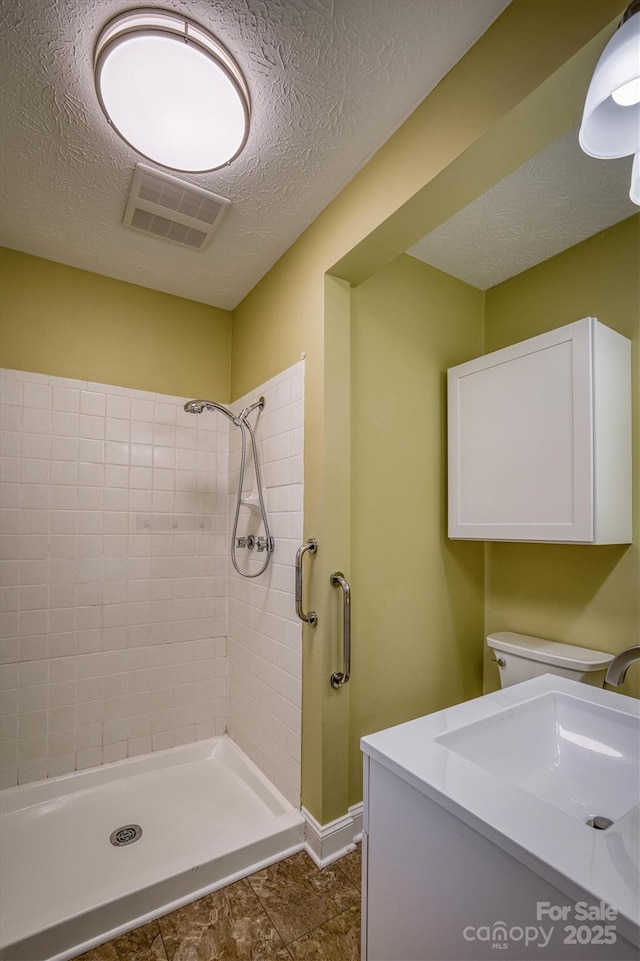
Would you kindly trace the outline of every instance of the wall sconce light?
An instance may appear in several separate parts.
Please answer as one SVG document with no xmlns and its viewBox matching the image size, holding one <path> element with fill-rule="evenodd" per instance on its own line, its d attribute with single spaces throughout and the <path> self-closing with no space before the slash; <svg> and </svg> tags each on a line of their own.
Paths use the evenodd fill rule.
<svg viewBox="0 0 640 961">
<path fill-rule="evenodd" d="M 605 48 L 597 64 L 588 90 L 579 137 L 580 146 L 585 153 L 595 158 L 608 159 L 634 155 L 634 160 L 630 196 L 633 202 L 640 205 L 640 47 L 640 0 L 633 0 L 626 10 L 617 30 Z"/>
<path fill-rule="evenodd" d="M 186 172 L 203 172 L 217 169 L 231 162 L 243 149 L 249 133 L 250 105 L 248 89 L 239 67 L 229 53 L 212 34 L 184 16 L 157 8 L 140 8 L 117 16 L 104 27 L 97 41 L 94 62 L 95 85 L 100 105 L 109 123 L 122 139 L 141 155 L 163 167 Z"/>
</svg>

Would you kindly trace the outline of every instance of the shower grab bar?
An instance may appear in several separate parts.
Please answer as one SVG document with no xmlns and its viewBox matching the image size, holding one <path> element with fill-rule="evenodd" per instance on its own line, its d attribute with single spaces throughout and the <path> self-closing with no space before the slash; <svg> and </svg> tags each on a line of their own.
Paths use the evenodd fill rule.
<svg viewBox="0 0 640 961">
<path fill-rule="evenodd" d="M 341 571 L 335 571 L 330 576 L 330 582 L 332 586 L 340 586 L 343 592 L 343 672 L 335 672 L 331 675 L 330 682 L 332 687 L 339 688 L 349 681 L 350 675 L 350 632 L 351 628 L 350 619 L 350 597 L 351 591 L 350 586 Z"/>
<path fill-rule="evenodd" d="M 318 621 L 318 616 L 313 610 L 305 614 L 303 609 L 302 596 L 303 589 L 302 562 L 303 555 L 308 552 L 314 555 L 317 551 L 318 546 L 316 538 L 309 538 L 307 542 L 299 548 L 296 555 L 295 570 L 295 597 L 296 613 L 302 621 L 315 627 Z"/>
</svg>

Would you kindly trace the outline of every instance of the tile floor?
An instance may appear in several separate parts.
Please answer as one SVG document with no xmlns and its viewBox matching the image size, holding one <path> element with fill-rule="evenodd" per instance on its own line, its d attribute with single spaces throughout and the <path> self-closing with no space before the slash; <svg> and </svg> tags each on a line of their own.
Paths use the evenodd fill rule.
<svg viewBox="0 0 640 961">
<path fill-rule="evenodd" d="M 302 852 L 189 904 L 80 956 L 76 961 L 292 961 L 312 959 L 316 961 L 360 961 L 360 887 L 361 853 L 359 845 L 354 851 L 320 871 L 308 855 Z"/>
</svg>

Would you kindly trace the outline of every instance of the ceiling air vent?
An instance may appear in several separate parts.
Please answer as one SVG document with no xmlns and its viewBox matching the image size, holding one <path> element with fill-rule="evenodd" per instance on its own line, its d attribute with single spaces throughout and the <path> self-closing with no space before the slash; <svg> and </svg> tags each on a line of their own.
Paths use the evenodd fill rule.
<svg viewBox="0 0 640 961">
<path fill-rule="evenodd" d="M 221 223 L 232 201 L 143 164 L 137 164 L 135 170 L 123 220 L 125 226 L 195 250 L 203 250 Z"/>
</svg>

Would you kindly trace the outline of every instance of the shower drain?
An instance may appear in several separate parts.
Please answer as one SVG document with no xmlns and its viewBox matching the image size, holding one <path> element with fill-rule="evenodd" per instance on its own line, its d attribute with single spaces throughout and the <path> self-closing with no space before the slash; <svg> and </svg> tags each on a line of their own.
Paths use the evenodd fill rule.
<svg viewBox="0 0 640 961">
<path fill-rule="evenodd" d="M 113 846 L 124 846 L 136 842 L 142 835 L 142 828 L 138 825 L 134 824 L 130 824 L 121 827 L 113 831 L 110 836 L 110 841 Z"/>
<path fill-rule="evenodd" d="M 586 825 L 598 830 L 605 830 L 613 824 L 613 820 L 601 815 L 595 815 L 586 820 Z"/>
</svg>

